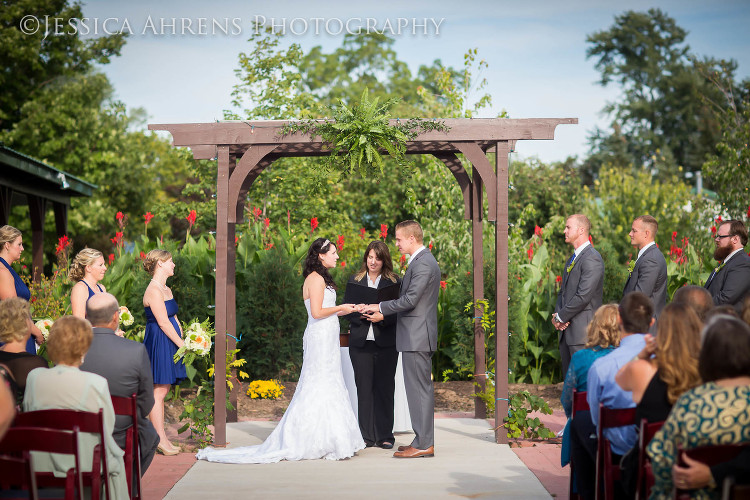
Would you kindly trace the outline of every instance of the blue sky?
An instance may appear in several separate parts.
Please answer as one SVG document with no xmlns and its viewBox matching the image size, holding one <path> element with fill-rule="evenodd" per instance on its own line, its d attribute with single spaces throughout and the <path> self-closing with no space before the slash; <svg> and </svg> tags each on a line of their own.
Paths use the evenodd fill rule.
<svg viewBox="0 0 750 500">
<path fill-rule="evenodd" d="M 611 27 L 615 16 L 627 9 L 646 10 L 655 6 L 665 11 L 689 32 L 687 39 L 693 53 L 737 60 L 740 77 L 750 76 L 750 1 L 732 0 L 713 2 L 692 0 L 644 1 L 575 0 L 567 2 L 548 0 L 506 1 L 383 0 L 379 2 L 294 0 L 258 1 L 138 0 L 123 2 L 111 0 L 90 0 L 83 5 L 84 16 L 101 21 L 112 16 L 109 27 L 120 26 L 126 19 L 133 33 L 120 56 L 102 68 L 116 88 L 117 97 L 131 107 L 145 107 L 151 123 L 206 122 L 222 119 L 222 110 L 229 108 L 238 53 L 250 50 L 251 22 L 259 15 L 287 26 L 287 39 L 301 44 L 305 50 L 319 44 L 329 51 L 339 46 L 344 34 L 336 35 L 339 25 L 349 20 L 355 27 L 357 19 L 376 18 L 379 27 L 389 18 L 395 29 L 400 17 L 410 24 L 396 37 L 395 51 L 413 70 L 436 59 L 460 69 L 466 49 L 477 48 L 490 67 L 480 75 L 488 79 L 487 91 L 493 96 L 493 108 L 482 116 L 494 116 L 503 108 L 514 118 L 578 117 L 579 125 L 558 126 L 555 141 L 520 141 L 516 149 L 523 156 L 536 156 L 546 161 L 561 160 L 570 155 L 585 156 L 587 135 L 595 126 L 606 127 L 608 120 L 599 113 L 607 101 L 617 98 L 618 88 L 598 86 L 594 60 L 586 60 L 586 35 Z M 207 35 L 180 33 L 183 18 L 191 21 L 197 33 L 198 18 L 208 18 Z M 229 35 L 210 27 L 212 20 L 222 21 L 229 18 Z M 411 33 L 414 17 L 421 23 L 428 18 L 428 35 L 418 26 L 416 36 Z M 168 26 L 175 17 L 178 34 L 172 35 Z M 166 19 L 164 32 L 159 24 Z M 436 35 L 434 23 L 440 24 Z"/>
</svg>

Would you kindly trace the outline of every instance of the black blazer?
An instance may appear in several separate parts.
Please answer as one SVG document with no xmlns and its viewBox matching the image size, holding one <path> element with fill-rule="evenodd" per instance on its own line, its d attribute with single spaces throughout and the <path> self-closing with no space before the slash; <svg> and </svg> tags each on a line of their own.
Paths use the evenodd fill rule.
<svg viewBox="0 0 750 500">
<path fill-rule="evenodd" d="M 365 345 L 370 325 L 372 324 L 376 345 L 380 347 L 388 347 L 395 346 L 396 342 L 396 330 L 397 314 L 385 315 L 383 321 L 372 323 L 366 320 L 360 318 L 360 314 L 357 313 L 345 316 L 350 322 L 350 333 L 349 346 L 364 347 Z M 382 275 L 378 285 L 378 289 L 394 283 Z M 367 286 L 367 274 L 361 280 L 357 281 L 354 276 L 350 277 L 349 282 L 356 283 Z M 401 286 L 401 279 L 396 275 L 397 285 Z"/>
</svg>

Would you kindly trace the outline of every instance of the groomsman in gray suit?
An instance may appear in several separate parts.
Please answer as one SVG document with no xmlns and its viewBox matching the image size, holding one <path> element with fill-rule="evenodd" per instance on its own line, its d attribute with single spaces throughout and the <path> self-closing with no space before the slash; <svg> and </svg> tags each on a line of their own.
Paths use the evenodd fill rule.
<svg viewBox="0 0 750 500">
<path fill-rule="evenodd" d="M 711 274 L 705 285 L 712 297 L 715 305 L 732 305 L 738 312 L 742 310 L 744 299 L 750 295 L 750 256 L 744 252 L 744 248 L 748 241 L 748 232 L 743 222 L 738 220 L 729 220 L 721 223 L 715 236 L 716 249 L 713 256 L 719 264 Z"/>
<path fill-rule="evenodd" d="M 574 253 L 568 260 L 562 276 L 562 284 L 552 319 L 552 323 L 558 331 L 563 377 L 567 372 L 572 355 L 583 348 L 587 338 L 586 329 L 596 310 L 602 305 L 604 269 L 603 259 L 590 243 L 589 235 L 591 224 L 586 215 L 576 214 L 567 218 L 564 233 L 565 241 L 574 248 Z"/>
<path fill-rule="evenodd" d="M 441 273 L 435 258 L 423 244 L 423 230 L 416 221 L 403 221 L 396 226 L 395 241 L 401 254 L 410 255 L 408 267 L 403 279 L 399 298 L 364 307 L 362 312 L 369 313 L 380 312 L 385 315 L 397 314 L 396 347 L 401 352 L 407 398 L 415 438 L 409 446 L 400 446 L 393 456 L 399 458 L 434 457 L 434 389 L 431 377 L 431 358 L 437 347 L 437 310 Z"/>
<path fill-rule="evenodd" d="M 633 221 L 629 235 L 633 246 L 638 250 L 638 254 L 631 269 L 623 291 L 623 297 L 629 293 L 635 291 L 642 292 L 650 298 L 654 305 L 654 316 L 657 321 L 661 311 L 666 304 L 667 292 L 667 266 L 665 258 L 656 245 L 655 240 L 658 228 L 658 221 L 650 215 L 642 215 Z M 651 328 L 652 334 L 656 331 L 654 322 Z"/>
</svg>

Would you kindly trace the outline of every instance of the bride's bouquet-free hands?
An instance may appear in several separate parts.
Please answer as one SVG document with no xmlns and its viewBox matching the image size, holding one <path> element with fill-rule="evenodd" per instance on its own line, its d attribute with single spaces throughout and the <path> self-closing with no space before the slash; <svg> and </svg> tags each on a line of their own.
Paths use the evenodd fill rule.
<svg viewBox="0 0 750 500">
<path fill-rule="evenodd" d="M 190 321 L 187 326 L 183 325 L 184 345 L 179 348 L 174 356 L 174 362 L 177 364 L 182 357 L 185 365 L 191 365 L 194 361 L 196 357 L 204 357 L 210 354 L 212 343 L 211 339 L 215 336 L 215 331 L 209 318 L 200 323 L 196 318 Z"/>
</svg>

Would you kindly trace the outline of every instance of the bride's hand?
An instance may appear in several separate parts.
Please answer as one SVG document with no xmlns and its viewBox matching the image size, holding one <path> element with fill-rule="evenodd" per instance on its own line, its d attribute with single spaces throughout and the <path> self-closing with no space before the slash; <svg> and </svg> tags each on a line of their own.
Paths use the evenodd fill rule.
<svg viewBox="0 0 750 500">
<path fill-rule="evenodd" d="M 338 313 L 336 313 L 340 316 L 347 315 L 357 311 L 357 306 L 356 306 L 352 304 L 341 304 L 339 307 L 340 309 Z"/>
</svg>

